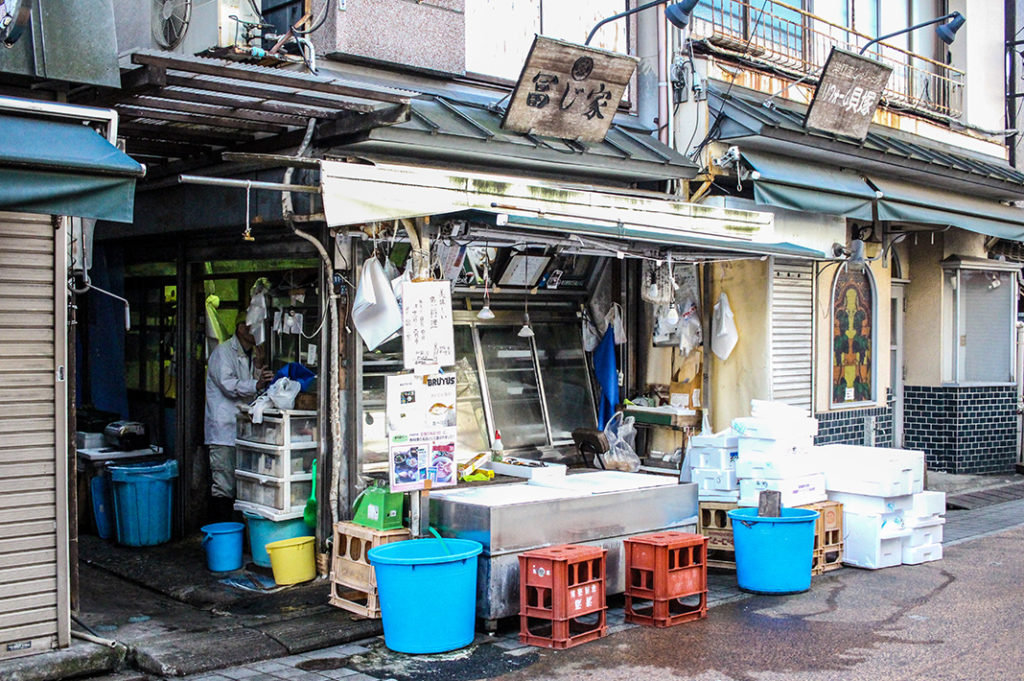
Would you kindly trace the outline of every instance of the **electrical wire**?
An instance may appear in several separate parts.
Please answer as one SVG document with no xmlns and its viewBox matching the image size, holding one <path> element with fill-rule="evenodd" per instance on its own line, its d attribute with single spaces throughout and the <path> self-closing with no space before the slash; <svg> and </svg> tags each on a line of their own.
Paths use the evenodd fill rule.
<svg viewBox="0 0 1024 681">
<path fill-rule="evenodd" d="M 309 35 L 320 29 L 326 20 L 332 0 L 326 0 L 322 9 L 320 17 L 315 22 L 314 26 L 305 30 L 300 29 L 295 26 L 291 28 L 292 32 L 298 35 L 303 36 Z"/>
</svg>

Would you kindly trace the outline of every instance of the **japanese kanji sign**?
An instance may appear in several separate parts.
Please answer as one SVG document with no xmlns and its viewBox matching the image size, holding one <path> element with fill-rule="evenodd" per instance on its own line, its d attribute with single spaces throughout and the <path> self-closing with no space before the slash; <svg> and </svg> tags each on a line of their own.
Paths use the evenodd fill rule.
<svg viewBox="0 0 1024 681">
<path fill-rule="evenodd" d="M 639 60 L 626 55 L 560 41 L 537 35 L 513 93 L 502 124 L 503 128 L 521 132 L 591 142 L 603 141 L 619 103 Z"/>
<path fill-rule="evenodd" d="M 435 371 L 440 367 L 455 365 L 454 338 L 450 280 L 417 282 L 413 281 L 404 283 L 402 303 L 404 366 L 418 374 Z"/>
<path fill-rule="evenodd" d="M 833 48 L 826 63 L 805 120 L 805 127 L 820 130 L 863 140 L 866 136 L 874 114 L 891 73 L 891 67 L 869 58 L 847 51 Z"/>
</svg>

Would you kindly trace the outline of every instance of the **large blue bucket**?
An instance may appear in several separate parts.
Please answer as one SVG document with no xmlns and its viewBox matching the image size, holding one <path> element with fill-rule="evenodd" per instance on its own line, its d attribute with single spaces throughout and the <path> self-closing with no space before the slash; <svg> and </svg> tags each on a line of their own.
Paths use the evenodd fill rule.
<svg viewBox="0 0 1024 681">
<path fill-rule="evenodd" d="M 737 579 L 740 588 L 751 592 L 771 594 L 781 594 L 802 592 L 810 588 L 816 519 L 820 516 L 817 511 L 783 507 L 780 517 L 760 517 L 757 508 L 740 508 L 727 512 L 732 521 Z"/>
<path fill-rule="evenodd" d="M 273 542 L 310 535 L 310 531 L 302 517 L 288 520 L 276 521 L 270 520 L 249 512 L 242 512 L 248 526 L 250 547 L 253 563 L 262 567 L 271 567 L 271 561 L 270 556 L 266 549 L 266 545 Z"/>
<path fill-rule="evenodd" d="M 151 546 L 169 541 L 171 534 L 171 526 L 174 478 L 178 475 L 177 460 L 170 459 L 160 464 L 134 464 L 108 467 L 111 482 L 117 542 L 127 546 Z"/>
<path fill-rule="evenodd" d="M 477 557 L 482 551 L 481 543 L 464 539 L 417 539 L 387 544 L 373 548 L 366 555 L 375 569 L 386 647 L 397 652 L 418 654 L 444 652 L 464 647 L 472 643 L 474 636 L 477 572 Z"/>
<path fill-rule="evenodd" d="M 204 534 L 203 545 L 206 551 L 208 569 L 213 572 L 226 572 L 240 569 L 243 563 L 242 556 L 242 549 L 244 525 L 236 522 L 222 522 L 205 525 L 200 529 Z"/>
</svg>

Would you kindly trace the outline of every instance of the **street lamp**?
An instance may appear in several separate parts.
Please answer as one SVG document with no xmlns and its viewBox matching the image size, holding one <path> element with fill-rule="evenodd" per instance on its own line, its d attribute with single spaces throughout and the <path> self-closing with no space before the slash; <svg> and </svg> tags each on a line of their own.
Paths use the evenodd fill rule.
<svg viewBox="0 0 1024 681">
<path fill-rule="evenodd" d="M 862 47 L 860 51 L 861 56 L 872 45 L 898 35 L 914 31 L 919 28 L 949 20 L 949 22 L 936 27 L 936 33 L 943 42 L 948 45 L 953 43 L 957 31 L 962 27 L 966 20 L 961 13 L 955 11 L 948 14 L 879 37 L 871 40 Z"/>
<path fill-rule="evenodd" d="M 673 26 L 682 29 L 687 25 L 691 14 L 700 0 L 683 0 L 669 5 L 665 11 L 666 17 Z M 666 3 L 670 0 L 656 0 L 603 19 L 595 25 L 588 35 L 584 44 L 588 45 L 600 27 L 607 23 L 658 5 Z"/>
</svg>

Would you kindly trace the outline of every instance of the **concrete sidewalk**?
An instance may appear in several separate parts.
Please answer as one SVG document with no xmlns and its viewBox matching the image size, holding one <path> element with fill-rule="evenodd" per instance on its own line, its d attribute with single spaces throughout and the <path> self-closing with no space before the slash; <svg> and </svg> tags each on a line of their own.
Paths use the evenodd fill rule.
<svg viewBox="0 0 1024 681">
<path fill-rule="evenodd" d="M 105 558 L 82 566 L 83 605 L 79 618 L 100 636 L 117 640 L 119 645 L 111 648 L 78 640 L 68 649 L 0 663 L 0 676 L 7 681 L 43 681 L 97 675 L 105 681 L 129 681 L 187 676 L 190 681 L 226 681 L 230 679 L 289 681 L 348 678 L 352 680 L 386 678 L 392 668 L 398 678 L 416 678 L 421 665 L 445 666 L 447 678 L 486 678 L 527 666 L 537 659 L 537 649 L 518 643 L 518 630 L 503 630 L 494 635 L 480 635 L 471 648 L 440 656 L 404 656 L 389 652 L 383 645 L 379 620 L 361 620 L 326 604 L 328 585 L 322 581 L 274 594 L 247 597 L 220 584 L 200 565 L 176 574 L 160 574 L 160 561 L 144 561 L 138 551 L 104 553 Z M 1024 499 L 972 509 L 947 511 L 943 544 L 952 545 L 1024 524 Z M 957 476 L 929 473 L 928 488 L 955 493 L 1019 483 L 1020 476 Z M 734 573 L 712 572 L 708 579 L 708 608 L 750 597 L 737 586 Z M 624 621 L 621 599 L 612 599 L 608 617 L 610 635 L 634 627 Z M 168 547 L 164 551 L 199 551 L 188 544 Z M 458 670 L 474 670 L 467 677 Z"/>
</svg>

